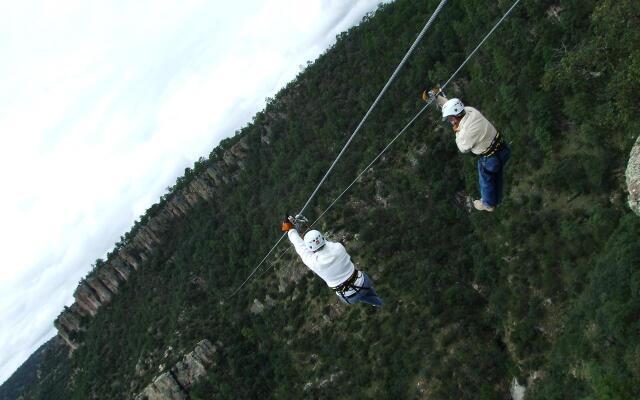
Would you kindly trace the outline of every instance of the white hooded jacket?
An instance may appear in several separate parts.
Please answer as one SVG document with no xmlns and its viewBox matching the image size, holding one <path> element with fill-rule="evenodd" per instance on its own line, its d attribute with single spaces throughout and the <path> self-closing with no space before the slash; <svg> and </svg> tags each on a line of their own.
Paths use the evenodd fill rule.
<svg viewBox="0 0 640 400">
<path fill-rule="evenodd" d="M 329 287 L 337 287 L 351 277 L 355 269 L 348 253 L 342 244 L 333 242 L 327 241 L 323 247 L 315 252 L 308 250 L 303 240 L 295 229 L 288 230 L 288 238 L 294 246 L 296 251 L 301 258 L 304 264 L 325 281 Z"/>
</svg>

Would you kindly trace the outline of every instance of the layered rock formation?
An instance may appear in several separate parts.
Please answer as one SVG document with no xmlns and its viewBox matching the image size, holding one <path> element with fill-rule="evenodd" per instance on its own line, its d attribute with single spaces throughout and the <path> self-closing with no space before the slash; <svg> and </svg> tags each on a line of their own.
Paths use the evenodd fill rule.
<svg viewBox="0 0 640 400">
<path fill-rule="evenodd" d="M 135 400 L 184 400 L 188 399 L 188 394 L 193 385 L 206 375 L 207 368 L 208 369 L 216 364 L 216 356 L 217 348 L 206 339 L 199 342 L 193 351 L 185 355 L 182 360 L 174 365 L 169 371 L 165 372 L 158 376 L 139 394 L 135 398 Z"/>
<path fill-rule="evenodd" d="M 636 214 L 640 216 L 640 135 L 633 146 L 626 171 L 626 182 L 629 195 L 628 203 L 630 207 Z"/>
<path fill-rule="evenodd" d="M 66 307 L 54 322 L 59 335 L 74 351 L 80 344 L 77 339 L 79 333 L 82 329 L 82 317 L 92 317 L 96 315 L 100 307 L 111 302 L 121 286 L 163 243 L 163 239 L 172 228 L 176 221 L 186 216 L 191 208 L 203 201 L 210 201 L 215 198 L 220 186 L 229 184 L 238 179 L 244 167 L 244 160 L 247 155 L 248 146 L 246 136 L 223 153 L 220 161 L 213 163 L 203 172 L 196 176 L 182 189 L 175 192 L 162 208 L 141 225 L 128 243 L 120 248 L 104 263 L 100 265 L 87 277 L 80 282 L 74 293 L 75 303 L 70 307 Z M 269 134 L 265 134 L 268 142 Z"/>
</svg>

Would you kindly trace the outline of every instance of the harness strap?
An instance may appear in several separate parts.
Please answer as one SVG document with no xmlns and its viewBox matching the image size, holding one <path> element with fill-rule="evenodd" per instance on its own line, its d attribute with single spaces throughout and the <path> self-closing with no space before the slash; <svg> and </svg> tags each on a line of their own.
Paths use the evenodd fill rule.
<svg viewBox="0 0 640 400">
<path fill-rule="evenodd" d="M 491 156 L 497 152 L 502 146 L 503 142 L 501 136 L 499 132 L 497 132 L 491 143 L 487 149 L 482 153 L 478 155 L 481 157 L 487 157 Z"/>
<path fill-rule="evenodd" d="M 369 286 L 360 286 L 355 284 L 356 279 L 357 281 L 359 271 L 356 269 L 350 278 L 343 283 L 337 287 L 333 288 L 339 296 L 341 296 L 345 301 L 345 302 L 349 303 L 347 299 L 352 297 L 359 293 L 362 290 L 368 290 L 372 288 Z M 353 290 L 353 293 L 348 296 L 344 294 L 350 290 Z"/>
<path fill-rule="evenodd" d="M 350 277 L 348 278 L 343 282 L 337 286 L 332 288 L 333 290 L 338 291 L 344 291 L 354 284 L 357 279 L 359 271 L 355 268 L 354 271 Z"/>
</svg>

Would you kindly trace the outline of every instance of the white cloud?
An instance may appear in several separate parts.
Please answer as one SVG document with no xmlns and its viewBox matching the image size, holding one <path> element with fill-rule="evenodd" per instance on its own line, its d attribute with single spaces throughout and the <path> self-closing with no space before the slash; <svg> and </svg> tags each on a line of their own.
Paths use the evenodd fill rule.
<svg viewBox="0 0 640 400">
<path fill-rule="evenodd" d="M 103 256 L 146 208 L 153 204 L 189 165 L 209 153 L 220 140 L 231 135 L 264 106 L 264 102 L 300 72 L 299 66 L 315 58 L 333 42 L 335 35 L 358 22 L 365 13 L 375 9 L 379 0 L 291 0 L 215 2 L 201 0 L 87 2 L 82 0 L 48 1 L 4 2 L 0 7 L 0 128 L 3 144 L 0 148 L 0 177 L 4 188 L 0 207 L 4 212 L 0 240 L 3 245 L 0 260 L 0 382 L 4 381 L 37 347 L 54 334 L 52 322 L 65 304 L 70 304 L 77 281 L 88 272 L 95 259 Z"/>
</svg>

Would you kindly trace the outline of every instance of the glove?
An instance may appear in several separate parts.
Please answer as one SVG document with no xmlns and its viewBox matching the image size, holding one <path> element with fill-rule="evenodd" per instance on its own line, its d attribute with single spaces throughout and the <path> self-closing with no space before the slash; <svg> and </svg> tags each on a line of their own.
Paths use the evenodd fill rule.
<svg viewBox="0 0 640 400">
<path fill-rule="evenodd" d="M 423 101 L 425 101 L 425 102 L 432 98 L 434 95 L 432 91 L 428 89 L 423 90 L 423 91 L 421 96 Z"/>
<path fill-rule="evenodd" d="M 287 232 L 292 229 L 295 229 L 293 222 L 291 220 L 292 218 L 285 215 L 285 216 L 282 222 L 281 227 L 282 232 Z"/>
<path fill-rule="evenodd" d="M 435 97 L 441 93 L 442 93 L 442 88 L 441 90 L 440 86 L 437 86 L 431 89 L 425 89 L 422 93 L 422 98 L 425 102 L 430 100 L 435 101 Z"/>
</svg>

